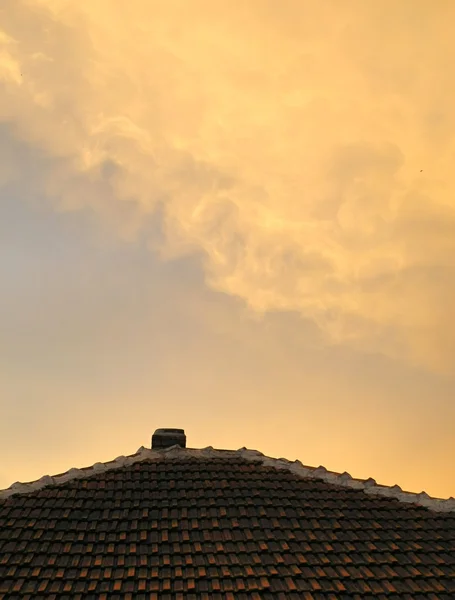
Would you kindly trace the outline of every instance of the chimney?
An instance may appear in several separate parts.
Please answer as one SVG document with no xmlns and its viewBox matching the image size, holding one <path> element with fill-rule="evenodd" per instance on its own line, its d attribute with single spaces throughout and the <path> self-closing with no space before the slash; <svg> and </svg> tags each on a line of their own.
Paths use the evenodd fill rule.
<svg viewBox="0 0 455 600">
<path fill-rule="evenodd" d="M 167 428 L 162 428 L 156 430 L 152 437 L 152 449 L 161 449 L 170 447 L 176 445 L 178 445 L 185 449 L 186 445 L 186 437 L 183 429 Z"/>
</svg>

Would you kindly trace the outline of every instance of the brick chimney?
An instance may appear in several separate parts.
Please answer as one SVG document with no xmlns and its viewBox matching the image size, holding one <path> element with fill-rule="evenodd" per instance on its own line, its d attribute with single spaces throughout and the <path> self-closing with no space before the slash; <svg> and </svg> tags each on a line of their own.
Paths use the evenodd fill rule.
<svg viewBox="0 0 455 600">
<path fill-rule="evenodd" d="M 156 430 L 152 437 L 152 449 L 161 449 L 173 446 L 178 445 L 185 449 L 186 445 L 186 438 L 185 433 L 183 429 L 167 428 L 161 428 Z"/>
</svg>

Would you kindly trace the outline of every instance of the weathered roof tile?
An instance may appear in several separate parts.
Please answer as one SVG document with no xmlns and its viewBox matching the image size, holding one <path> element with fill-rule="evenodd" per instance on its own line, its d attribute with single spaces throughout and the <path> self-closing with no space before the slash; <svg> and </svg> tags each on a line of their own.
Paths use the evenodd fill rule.
<svg viewBox="0 0 455 600">
<path fill-rule="evenodd" d="M 237 452 L 177 450 L 156 452 L 143 449 L 137 454 L 93 469 L 78 469 L 33 483 L 17 485 L 0 499 L 0 597 L 77 597 L 160 598 L 261 599 L 274 598 L 320 600 L 351 598 L 383 600 L 455 597 L 455 512 L 445 502 L 411 494 L 413 502 L 400 490 L 377 485 L 370 480 L 366 486 L 357 480 L 282 460 L 276 462 L 250 450 Z"/>
</svg>

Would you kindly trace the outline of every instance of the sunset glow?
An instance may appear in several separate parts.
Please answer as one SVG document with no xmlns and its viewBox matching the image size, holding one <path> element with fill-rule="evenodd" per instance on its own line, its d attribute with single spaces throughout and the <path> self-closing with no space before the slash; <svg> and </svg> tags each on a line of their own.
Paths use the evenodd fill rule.
<svg viewBox="0 0 455 600">
<path fill-rule="evenodd" d="M 455 77 L 455 3 L 447 0 L 282 0 L 3 0 L 0 6 L 0 442 L 0 487 L 135 452 L 158 427 L 184 427 L 190 447 L 249 448 L 337 471 L 444 498 L 455 495 L 455 319 Z"/>
</svg>

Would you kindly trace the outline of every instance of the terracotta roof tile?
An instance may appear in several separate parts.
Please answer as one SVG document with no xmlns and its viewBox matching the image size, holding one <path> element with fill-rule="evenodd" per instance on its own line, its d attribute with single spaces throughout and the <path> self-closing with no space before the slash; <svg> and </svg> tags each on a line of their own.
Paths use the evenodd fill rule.
<svg viewBox="0 0 455 600">
<path fill-rule="evenodd" d="M 123 457 L 120 466 L 113 460 L 109 471 L 99 464 L 96 470 L 74 470 L 33 489 L 16 485 L 17 493 L 0 495 L 0 597 L 35 598 L 134 598 L 236 600 L 278 598 L 316 600 L 362 599 L 433 600 L 455 597 L 455 512 L 446 504 L 413 494 L 413 503 L 401 491 L 369 493 L 374 487 L 359 487 L 348 478 L 335 479 L 323 469 L 314 470 L 319 476 L 307 476 L 306 467 L 259 457 L 234 452 L 212 451 L 200 455 L 185 451 L 158 454 L 147 451 L 134 463 Z"/>
</svg>

